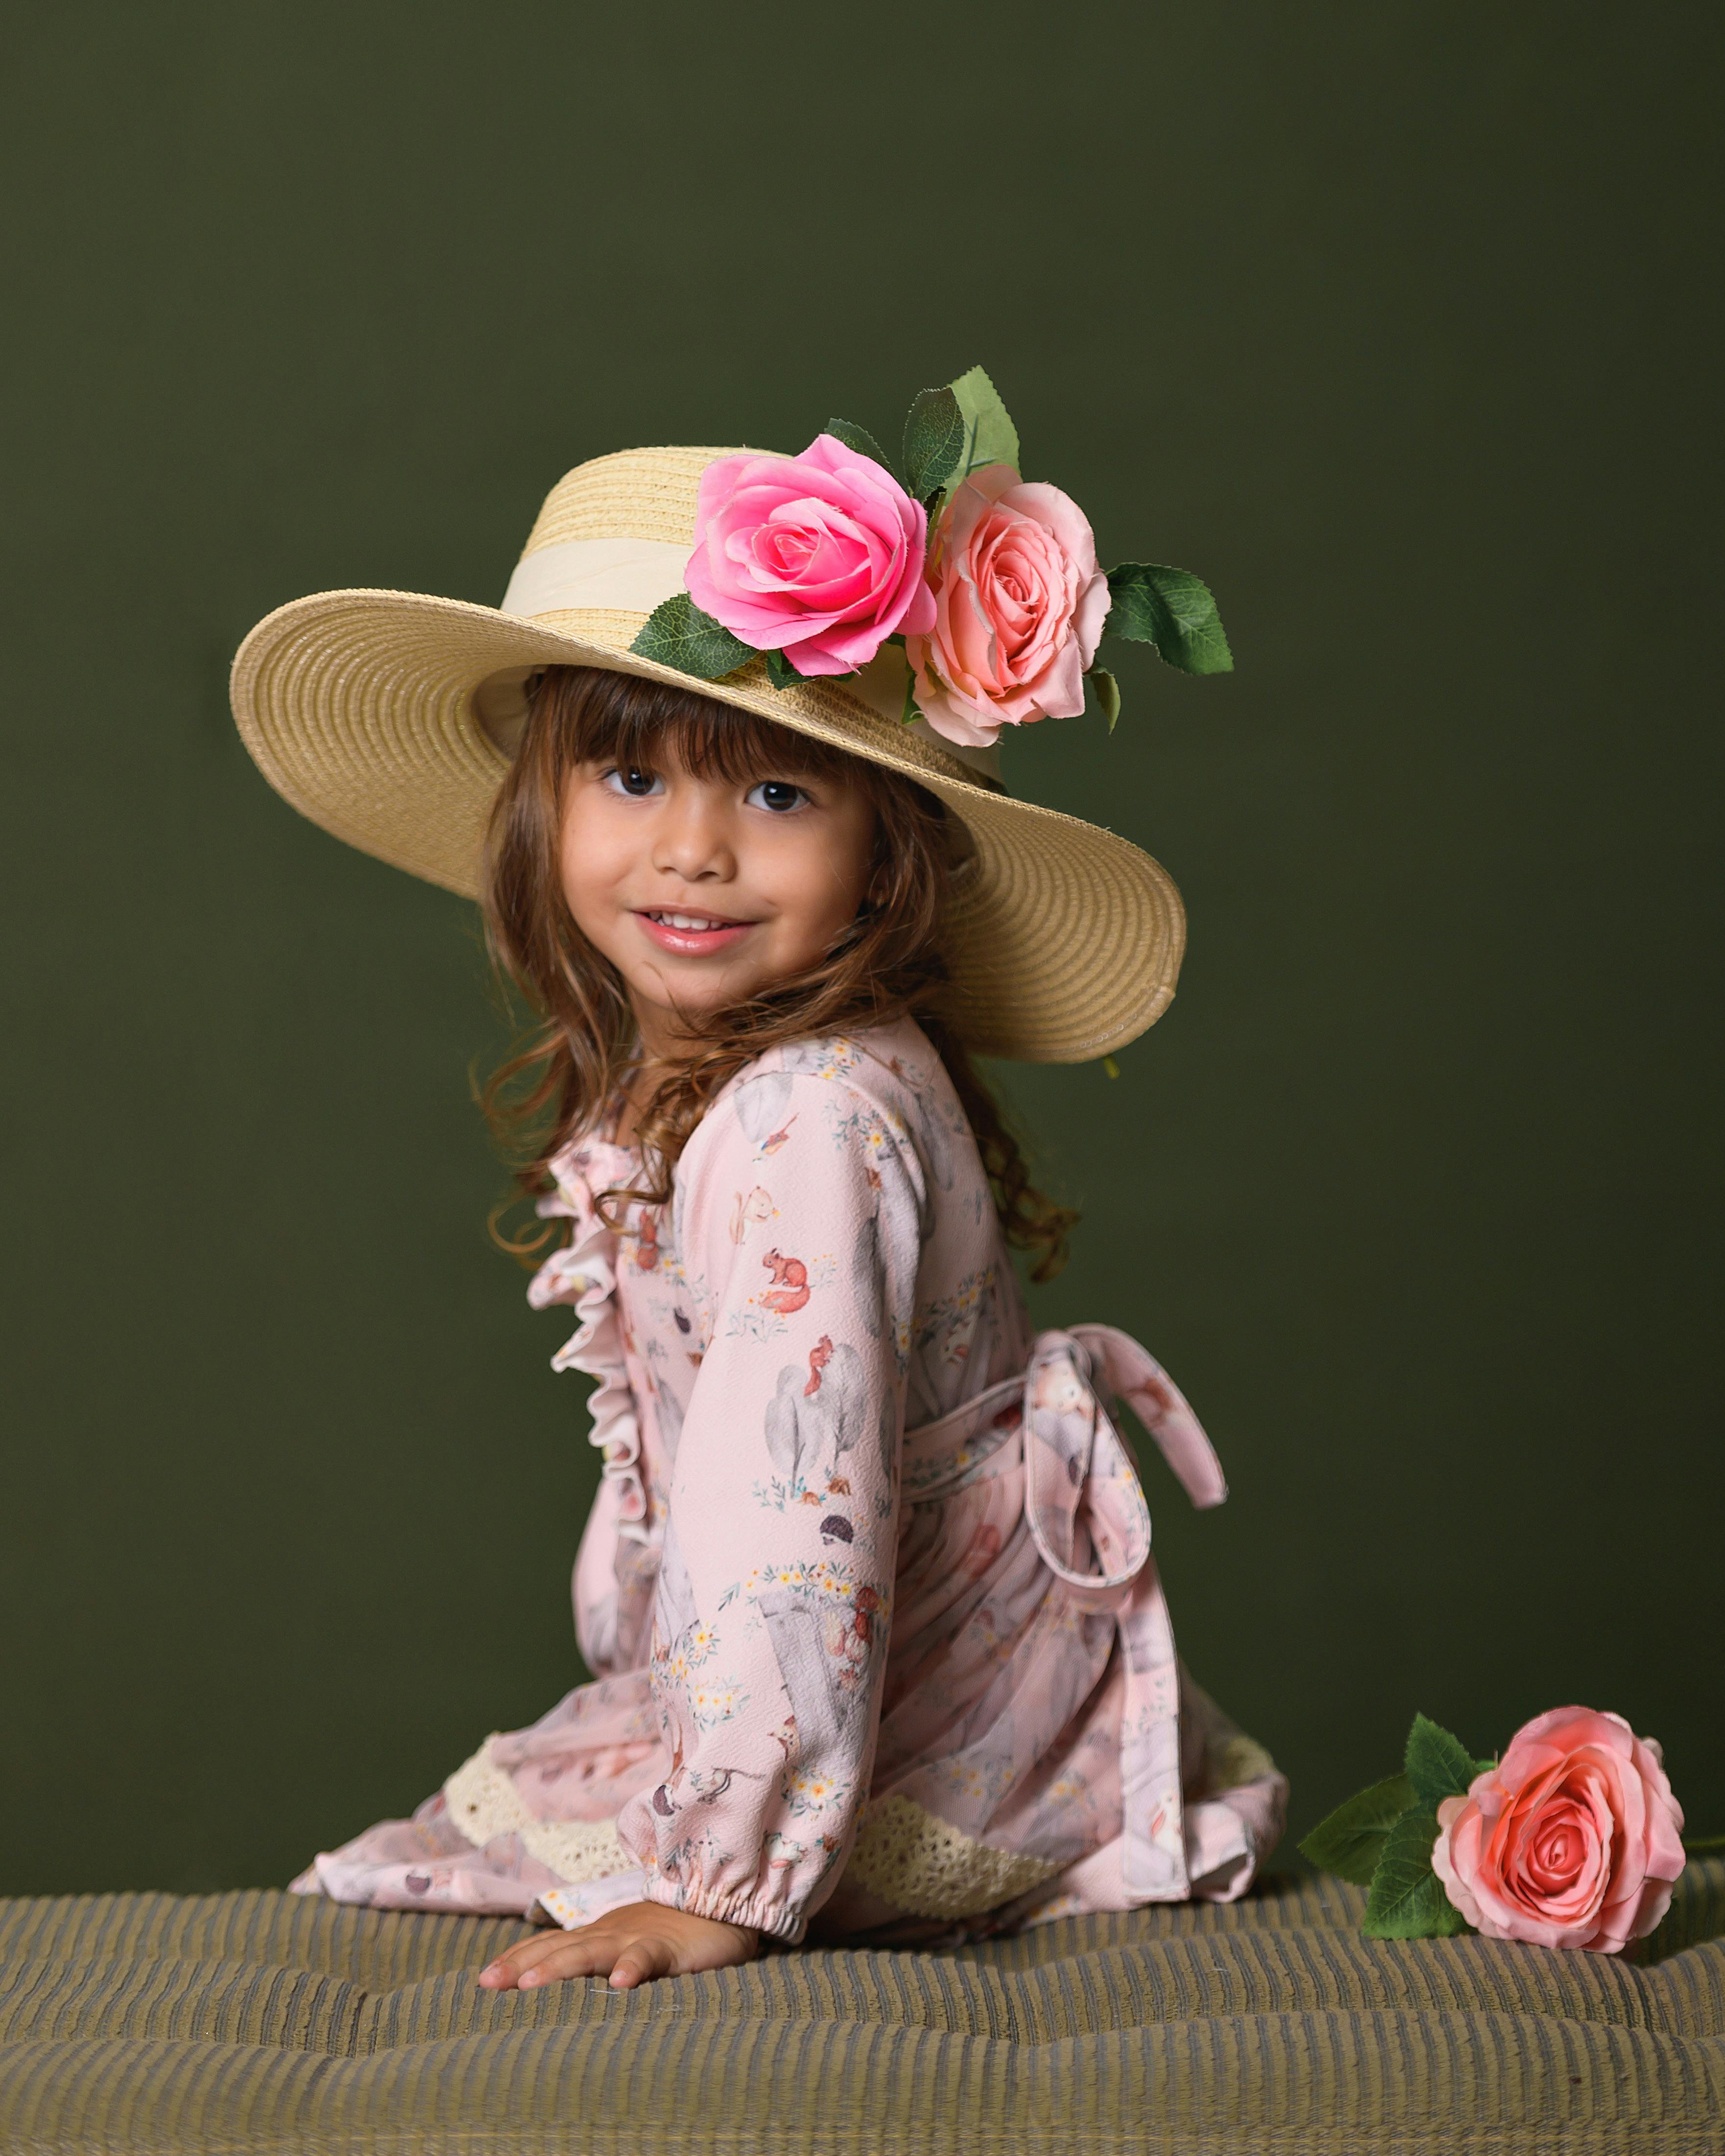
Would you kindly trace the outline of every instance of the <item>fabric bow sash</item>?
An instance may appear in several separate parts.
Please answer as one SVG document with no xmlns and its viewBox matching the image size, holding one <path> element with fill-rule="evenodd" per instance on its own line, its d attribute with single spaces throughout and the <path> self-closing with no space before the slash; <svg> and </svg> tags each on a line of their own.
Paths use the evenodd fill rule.
<svg viewBox="0 0 1725 2156">
<path fill-rule="evenodd" d="M 1196 1507 L 1209 1507 L 1223 1502 L 1228 1491 L 1218 1458 L 1195 1414 L 1161 1366 L 1140 1344 L 1112 1327 L 1088 1325 L 1037 1335 L 1022 1384 L 1026 1522 L 1041 1557 L 1074 1602 L 1084 1609 L 1119 1610 L 1149 1561 L 1152 1524 L 1135 1463 L 1108 1410 L 1116 1396 L 1132 1407 Z"/>
</svg>

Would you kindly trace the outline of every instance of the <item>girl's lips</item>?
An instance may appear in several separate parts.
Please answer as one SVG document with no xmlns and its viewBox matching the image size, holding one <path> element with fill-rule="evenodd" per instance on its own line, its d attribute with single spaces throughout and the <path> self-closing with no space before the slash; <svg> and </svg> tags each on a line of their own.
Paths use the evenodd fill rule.
<svg viewBox="0 0 1725 2156">
<path fill-rule="evenodd" d="M 665 908 L 653 911 L 635 910 L 634 916 L 649 938 L 660 948 L 670 954 L 697 957 L 715 954 L 735 946 L 756 923 L 746 921 L 732 921 L 689 910 Z M 672 925 L 673 920 L 707 921 L 712 925 L 693 928 Z"/>
</svg>

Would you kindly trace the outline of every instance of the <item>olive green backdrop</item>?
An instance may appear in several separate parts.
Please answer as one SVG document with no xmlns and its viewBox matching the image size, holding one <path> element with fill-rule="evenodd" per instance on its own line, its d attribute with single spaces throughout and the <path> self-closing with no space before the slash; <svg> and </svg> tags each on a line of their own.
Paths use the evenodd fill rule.
<svg viewBox="0 0 1725 2156">
<path fill-rule="evenodd" d="M 1193 937 L 1178 1003 L 1120 1065 L 1010 1074 L 1050 1176 L 1087 1210 L 1073 1265 L 1035 1308 L 1126 1325 L 1161 1354 L 1209 1422 L 1236 1494 L 1196 1517 L 1156 1461 L 1146 1471 L 1178 1636 L 1197 1671 L 1291 1769 L 1297 1829 L 1393 1761 L 1415 1707 L 1490 1748 L 1532 1711 L 1579 1697 L 1661 1736 L 1697 1830 L 1725 1829 L 1720 1685 L 1719 968 L 1716 267 L 1700 258 L 1716 34 L 1702 11 L 1543 5 L 644 7 L 246 3 L 16 10 L 7 66 L 4 605 L 5 1444 L 0 1885 L 8 1891 L 259 1883 L 431 1790 L 487 1732 L 536 1715 L 578 1676 L 565 1583 L 593 1477 L 579 1385 L 547 1369 L 564 1318 L 531 1316 L 483 1222 L 501 1183 L 468 1091 L 502 1040 L 470 908 L 341 847 L 284 808 L 243 757 L 224 701 L 228 657 L 264 610 L 311 589 L 368 583 L 495 600 L 547 485 L 594 453 L 657 440 L 802 444 L 835 411 L 889 434 L 914 390 L 985 362 L 1019 420 L 1030 473 L 1065 485 L 1092 516 L 1103 556 L 1193 564 L 1219 592 L 1240 670 L 1194 684 L 1123 648 L 1124 718 L 1047 725 L 1010 748 L 1012 783 L 1146 843 L 1183 883 Z"/>
</svg>

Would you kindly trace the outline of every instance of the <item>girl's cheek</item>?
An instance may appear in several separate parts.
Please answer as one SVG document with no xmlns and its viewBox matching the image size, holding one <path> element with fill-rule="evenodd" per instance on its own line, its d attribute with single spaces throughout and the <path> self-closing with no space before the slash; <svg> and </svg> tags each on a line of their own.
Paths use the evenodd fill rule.
<svg viewBox="0 0 1725 2156">
<path fill-rule="evenodd" d="M 562 879 L 565 898 L 578 922 L 584 912 L 615 911 L 619 885 L 637 864 L 646 836 L 639 826 L 645 819 L 621 818 L 606 814 L 606 803 L 578 796 L 565 817 L 560 850 Z"/>
</svg>

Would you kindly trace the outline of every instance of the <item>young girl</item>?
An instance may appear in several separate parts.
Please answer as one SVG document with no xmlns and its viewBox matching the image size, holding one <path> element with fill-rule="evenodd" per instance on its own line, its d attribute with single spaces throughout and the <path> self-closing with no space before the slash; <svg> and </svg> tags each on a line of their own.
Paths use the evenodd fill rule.
<svg viewBox="0 0 1725 2156">
<path fill-rule="evenodd" d="M 900 1943 L 1195 1895 L 1237 1897 L 1281 1830 L 1282 1779 L 1183 1672 L 1149 1548 L 1149 1518 L 1113 1403 L 1127 1400 L 1197 1504 L 1226 1494 L 1204 1432 L 1150 1355 L 1105 1326 L 1030 1334 L 1007 1245 L 1052 1270 L 1073 1218 L 1037 1193 L 970 1053 L 1078 1060 L 1122 1044 L 1166 1007 L 1182 944 L 1178 896 L 1158 865 L 1120 839 L 1005 797 L 985 747 L 989 719 L 1055 715 L 1094 657 L 1096 560 L 1072 504 L 996 464 L 950 478 L 929 550 L 923 495 L 829 433 L 799 460 L 680 449 L 629 453 L 578 468 L 549 497 L 501 611 L 407 593 L 327 593 L 282 609 L 254 630 L 235 663 L 235 714 L 271 783 L 338 836 L 483 901 L 495 953 L 547 1023 L 493 1101 L 533 1120 L 539 1147 L 524 1180 L 560 1236 L 529 1291 L 579 1319 L 556 1365 L 588 1373 L 603 1475 L 574 1570 L 577 1637 L 593 1676 L 527 1730 L 490 1737 L 420 1809 L 316 1858 L 295 1889 L 374 1906 L 526 1914 L 548 1925 L 481 1974 L 494 1988 L 602 1974 L 615 1986 L 723 1965 L 814 1934 Z M 941 613 L 956 597 L 1015 626 L 976 667 Z M 742 660 L 711 636 L 754 630 Z M 993 518 L 989 562 L 966 546 Z"/>
</svg>

